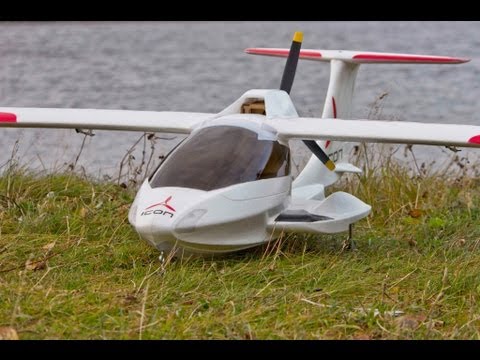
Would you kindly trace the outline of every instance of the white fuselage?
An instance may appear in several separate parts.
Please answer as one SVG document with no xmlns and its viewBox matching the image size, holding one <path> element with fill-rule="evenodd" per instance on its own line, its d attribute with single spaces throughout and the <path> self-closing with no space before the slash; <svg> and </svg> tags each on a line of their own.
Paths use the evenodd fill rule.
<svg viewBox="0 0 480 360">
<path fill-rule="evenodd" d="M 176 245 L 190 253 L 218 253 L 234 251 L 258 245 L 271 240 L 272 233 L 267 228 L 269 220 L 287 207 L 290 200 L 292 177 L 289 175 L 244 182 L 208 191 L 180 186 L 151 187 L 151 179 L 147 179 L 142 185 L 130 210 L 129 220 L 141 237 L 161 251 L 169 251 Z M 199 128 L 230 125 L 256 132 L 260 140 L 267 138 L 270 142 L 276 135 L 262 128 L 262 116 L 249 114 L 222 117 Z M 227 176 L 219 168 L 217 176 Z M 197 128 L 185 142 L 198 133 Z M 183 143 L 171 154 L 181 150 Z M 156 172 L 162 172 L 163 163 Z M 177 167 L 182 168 L 182 163 L 177 163 Z M 227 158 L 233 154 L 222 154 Z M 195 176 L 203 176 L 201 172 Z M 195 171 L 190 168 L 185 171 Z M 242 119 L 241 126 L 238 119 Z"/>
</svg>

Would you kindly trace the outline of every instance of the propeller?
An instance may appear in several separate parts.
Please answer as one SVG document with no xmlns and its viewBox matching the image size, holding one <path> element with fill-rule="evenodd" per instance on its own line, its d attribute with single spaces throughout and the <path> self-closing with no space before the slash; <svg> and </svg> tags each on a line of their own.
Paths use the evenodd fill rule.
<svg viewBox="0 0 480 360">
<path fill-rule="evenodd" d="M 295 75 L 300 53 L 300 51 L 303 39 L 303 32 L 295 32 L 288 57 L 286 63 L 281 81 L 280 90 L 285 90 L 289 95 L 294 81 Z M 331 171 L 335 170 L 335 164 L 322 149 L 314 140 L 303 140 L 304 143 L 313 154 Z"/>
</svg>

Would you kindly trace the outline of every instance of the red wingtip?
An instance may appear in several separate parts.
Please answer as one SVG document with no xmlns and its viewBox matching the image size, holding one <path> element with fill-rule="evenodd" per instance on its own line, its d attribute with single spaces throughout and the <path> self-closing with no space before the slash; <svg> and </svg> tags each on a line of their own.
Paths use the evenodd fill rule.
<svg viewBox="0 0 480 360">
<path fill-rule="evenodd" d="M 4 122 L 13 123 L 17 122 L 17 118 L 15 114 L 9 113 L 0 112 L 0 122 Z"/>
<path fill-rule="evenodd" d="M 475 136 L 469 139 L 468 143 L 469 141 L 469 143 L 478 144 L 480 145 L 480 135 L 476 135 L 478 136 Z"/>
</svg>

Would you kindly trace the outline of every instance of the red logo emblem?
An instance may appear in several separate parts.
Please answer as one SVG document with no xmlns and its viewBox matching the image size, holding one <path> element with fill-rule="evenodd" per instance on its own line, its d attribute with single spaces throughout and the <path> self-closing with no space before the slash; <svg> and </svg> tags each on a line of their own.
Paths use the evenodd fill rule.
<svg viewBox="0 0 480 360">
<path fill-rule="evenodd" d="M 164 202 L 154 204 L 144 209 L 146 210 L 159 206 L 163 206 L 170 210 L 174 212 L 176 212 L 176 210 L 170 205 L 168 203 L 172 198 L 172 196 L 170 196 L 163 201 Z"/>
</svg>

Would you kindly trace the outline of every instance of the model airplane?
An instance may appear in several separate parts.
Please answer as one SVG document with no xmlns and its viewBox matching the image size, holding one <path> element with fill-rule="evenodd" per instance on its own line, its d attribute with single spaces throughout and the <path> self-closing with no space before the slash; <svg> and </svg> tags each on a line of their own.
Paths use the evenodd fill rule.
<svg viewBox="0 0 480 360">
<path fill-rule="evenodd" d="M 188 253 L 225 253 L 253 247 L 275 239 L 283 232 L 336 233 L 351 230 L 352 224 L 368 215 L 372 208 L 353 195 L 338 191 L 325 198 L 324 188 L 334 183 L 344 173 L 360 173 L 359 169 L 344 161 L 343 142 L 366 142 L 423 144 L 468 147 L 480 147 L 480 127 L 464 125 L 362 120 L 342 120 L 350 117 L 355 78 L 360 64 L 410 63 L 419 64 L 459 64 L 470 60 L 450 57 L 347 51 L 319 50 L 301 50 L 302 33 L 295 33 L 290 49 L 254 48 L 245 50 L 250 54 L 285 57 L 287 61 L 279 90 L 250 90 L 218 114 L 208 113 L 162 112 L 84 109 L 0 108 L 0 125 L 5 127 L 94 129 L 189 134 L 187 138 L 168 155 L 154 172 L 142 185 L 129 211 L 129 220 L 140 236 L 161 251 L 169 251 L 173 248 L 181 248 Z M 289 95 L 299 59 L 330 62 L 331 70 L 330 81 L 322 118 L 300 118 Z M 313 154 L 307 165 L 295 180 L 291 177 L 289 139 L 301 139 Z"/>
</svg>

